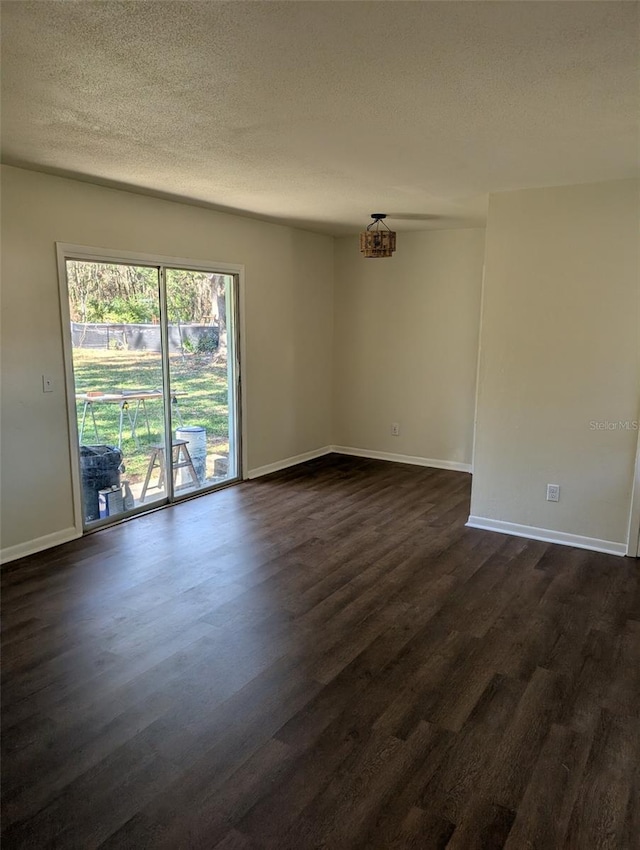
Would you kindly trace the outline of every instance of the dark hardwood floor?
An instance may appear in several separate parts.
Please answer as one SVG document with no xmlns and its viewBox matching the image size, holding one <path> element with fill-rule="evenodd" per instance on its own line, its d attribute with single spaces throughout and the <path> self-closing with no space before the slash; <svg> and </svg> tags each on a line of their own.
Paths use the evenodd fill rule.
<svg viewBox="0 0 640 850">
<path fill-rule="evenodd" d="M 333 850 L 422 848 L 535 850 L 640 848 L 640 601 L 638 561 L 467 529 L 470 478 L 467 474 L 332 456 L 132 521 L 11 565 L 3 572 L 3 848 L 206 848 L 210 850 Z"/>
</svg>

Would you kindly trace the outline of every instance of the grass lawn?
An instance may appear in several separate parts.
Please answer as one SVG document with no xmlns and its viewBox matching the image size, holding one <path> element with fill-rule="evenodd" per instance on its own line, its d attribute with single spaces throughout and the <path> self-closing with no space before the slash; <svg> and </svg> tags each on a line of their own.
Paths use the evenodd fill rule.
<svg viewBox="0 0 640 850">
<path fill-rule="evenodd" d="M 171 391 L 187 393 L 178 400 L 184 426 L 203 426 L 207 433 L 207 455 L 227 456 L 229 448 L 228 425 L 227 376 L 226 363 L 214 362 L 210 354 L 177 354 L 170 357 Z M 162 370 L 160 354 L 151 352 L 83 349 L 74 349 L 73 353 L 76 393 L 95 391 L 107 393 L 123 390 L 151 390 L 162 387 Z M 136 431 L 140 444 L 139 449 L 132 438 L 126 414 L 124 418 L 122 450 L 126 467 L 126 478 L 134 484 L 145 476 L 149 458 L 149 445 L 163 441 L 163 406 L 161 400 L 150 400 L 146 405 L 150 428 L 150 437 L 141 410 L 138 419 Z M 96 438 L 90 411 L 88 411 L 84 429 L 83 444 L 92 445 L 97 443 L 118 446 L 119 405 L 106 404 L 93 404 L 99 436 Z M 81 422 L 83 405 L 80 401 L 77 405 L 78 428 Z M 181 425 L 175 416 L 172 423 L 173 431 Z M 208 463 L 207 475 L 211 476 L 214 472 Z M 131 412 L 133 416 L 136 402 L 131 402 Z"/>
</svg>

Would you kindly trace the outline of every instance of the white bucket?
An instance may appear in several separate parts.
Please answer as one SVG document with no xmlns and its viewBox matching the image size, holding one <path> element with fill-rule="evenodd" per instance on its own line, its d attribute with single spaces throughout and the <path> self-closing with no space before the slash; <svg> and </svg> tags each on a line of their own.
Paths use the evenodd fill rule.
<svg viewBox="0 0 640 850">
<path fill-rule="evenodd" d="M 204 483 L 206 476 L 206 459 L 207 455 L 206 440 L 206 429 L 201 426 L 186 426 L 176 429 L 175 436 L 177 440 L 183 440 L 187 443 L 186 447 L 193 463 L 196 474 L 201 485 Z M 188 469 L 183 467 L 178 470 L 177 481 L 178 486 L 192 483 L 192 478 Z"/>
</svg>

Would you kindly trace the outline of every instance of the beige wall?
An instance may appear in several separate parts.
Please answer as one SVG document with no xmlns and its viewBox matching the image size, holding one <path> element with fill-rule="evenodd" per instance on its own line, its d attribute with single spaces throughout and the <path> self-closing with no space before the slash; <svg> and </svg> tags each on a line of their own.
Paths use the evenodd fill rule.
<svg viewBox="0 0 640 850">
<path fill-rule="evenodd" d="M 480 301 L 485 232 L 479 229 L 399 233 L 397 254 L 381 260 L 366 259 L 359 253 L 357 237 L 336 239 L 334 411 L 334 444 L 344 446 L 461 464 L 471 463 Z M 400 437 L 390 436 L 391 422 L 400 422 Z"/>
<path fill-rule="evenodd" d="M 487 231 L 474 476 L 471 515 L 621 543 L 626 542 L 637 435 L 634 430 L 593 430 L 592 422 L 636 421 L 639 414 L 639 287 L 638 264 L 639 184 L 633 180 L 522 191 L 491 195 Z M 547 482 L 561 485 L 560 503 L 550 503 L 545 499 Z"/>
<path fill-rule="evenodd" d="M 2 167 L 2 269 L 2 548 L 11 547 L 66 530 L 73 525 L 72 495 L 55 246 L 56 241 L 114 249 L 245 265 L 244 321 L 246 354 L 243 371 L 247 401 L 248 470 L 326 446 L 331 440 L 333 245 L 332 238 L 276 225 L 10 167 Z M 52 374 L 57 388 L 53 394 L 42 394 L 41 374 Z"/>
<path fill-rule="evenodd" d="M 74 525 L 55 242 L 246 265 L 244 322 L 246 353 L 243 371 L 247 401 L 245 413 L 249 470 L 331 445 L 461 465 L 471 463 L 482 266 L 486 265 L 471 515 L 621 543 L 626 542 L 637 431 L 593 428 L 591 422 L 636 421 L 640 415 L 638 244 L 639 188 L 633 181 L 512 192 L 491 196 L 486 246 L 484 229 L 401 233 L 394 258 L 371 262 L 360 257 L 356 237 L 338 239 L 19 169 L 2 168 L 2 547 L 9 549 L 67 532 Z M 545 501 L 545 484 L 561 484 L 559 504 Z M 53 375 L 56 392 L 42 394 L 41 374 Z M 390 422 L 400 422 L 401 436 L 391 437 Z"/>
</svg>

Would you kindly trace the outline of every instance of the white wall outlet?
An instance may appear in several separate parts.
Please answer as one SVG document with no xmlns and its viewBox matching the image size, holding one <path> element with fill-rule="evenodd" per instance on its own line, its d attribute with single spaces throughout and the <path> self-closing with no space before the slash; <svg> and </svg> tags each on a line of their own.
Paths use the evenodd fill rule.
<svg viewBox="0 0 640 850">
<path fill-rule="evenodd" d="M 396 422 L 395 422 L 391 424 L 391 435 L 394 436 L 399 436 L 400 434 L 400 424 Z"/>
<path fill-rule="evenodd" d="M 54 391 L 54 383 L 52 378 L 46 375 L 42 375 L 42 389 L 43 393 L 49 393 Z"/>
<path fill-rule="evenodd" d="M 547 484 L 546 497 L 547 501 L 559 502 L 560 494 L 560 485 L 556 484 Z"/>
</svg>

